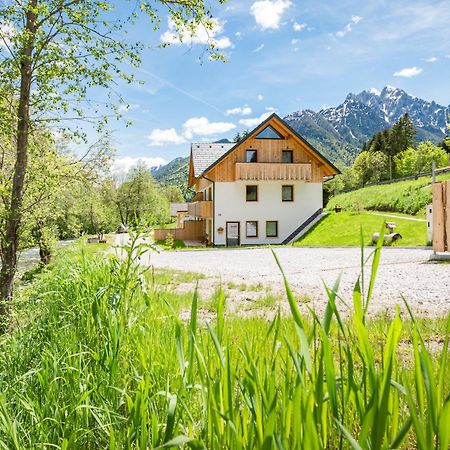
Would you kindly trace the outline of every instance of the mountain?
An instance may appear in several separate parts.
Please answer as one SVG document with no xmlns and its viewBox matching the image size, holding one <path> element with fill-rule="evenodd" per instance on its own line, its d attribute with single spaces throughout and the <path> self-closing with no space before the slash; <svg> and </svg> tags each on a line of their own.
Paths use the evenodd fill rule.
<svg viewBox="0 0 450 450">
<path fill-rule="evenodd" d="M 178 157 L 166 164 L 167 165 L 152 168 L 151 171 L 152 176 L 163 186 L 173 185 L 178 186 L 186 199 L 190 198 L 192 194 L 191 190 L 187 188 L 187 183 L 189 172 L 189 157 Z"/>
<path fill-rule="evenodd" d="M 441 141 L 447 132 L 450 121 L 450 105 L 446 107 L 410 95 L 400 89 L 390 86 L 385 86 L 381 92 L 375 89 L 365 90 L 357 94 L 349 93 L 344 102 L 336 107 L 329 107 L 316 112 L 308 109 L 291 113 L 284 118 L 289 124 L 293 128 L 303 136 L 316 148 L 334 163 L 351 164 L 363 146 L 375 133 L 391 126 L 404 114 L 408 113 L 417 129 L 417 141 L 429 140 L 433 142 Z M 173 184 L 179 186 L 185 196 L 189 197 L 190 191 L 186 188 L 189 168 L 189 157 L 184 158 L 177 158 L 165 166 L 151 170 L 153 175 L 163 186 Z M 226 138 L 216 142 L 229 142 Z"/>
<path fill-rule="evenodd" d="M 393 125 L 403 114 L 408 113 L 417 129 L 417 141 L 428 140 L 435 142 L 442 140 L 450 123 L 450 105 L 446 107 L 410 95 L 400 89 L 390 86 L 385 86 L 381 92 L 374 89 L 363 91 L 358 94 L 349 93 L 344 102 L 336 107 L 325 108 L 316 113 L 310 110 L 302 110 L 290 114 L 284 118 L 291 126 L 308 140 L 320 151 L 331 160 L 350 164 L 360 150 L 363 144 L 371 138 L 376 132 Z"/>
</svg>

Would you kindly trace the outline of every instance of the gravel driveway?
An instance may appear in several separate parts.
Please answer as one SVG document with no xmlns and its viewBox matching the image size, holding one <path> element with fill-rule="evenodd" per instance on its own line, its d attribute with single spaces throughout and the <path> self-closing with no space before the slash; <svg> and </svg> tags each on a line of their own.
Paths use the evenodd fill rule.
<svg viewBox="0 0 450 450">
<path fill-rule="evenodd" d="M 396 303 L 402 304 L 401 295 L 405 297 L 416 312 L 432 316 L 445 315 L 450 309 L 450 264 L 442 264 L 427 262 L 431 253 L 430 249 L 410 248 L 383 248 L 371 309 L 372 313 L 393 309 Z M 255 284 L 260 283 L 282 290 L 282 277 L 269 248 L 253 248 L 251 249 L 217 249 L 194 251 L 176 251 L 156 253 L 152 252 L 145 264 L 151 264 L 155 267 L 197 272 L 215 278 L 210 283 L 216 283 L 220 280 L 238 283 Z M 275 249 L 292 289 L 299 295 L 307 295 L 311 297 L 314 308 L 321 310 L 325 303 L 323 281 L 331 287 L 340 274 L 342 274 L 339 292 L 343 299 L 351 304 L 353 287 L 360 272 L 360 248 L 314 248 L 288 247 Z M 366 257 L 374 249 L 366 248 Z"/>
</svg>

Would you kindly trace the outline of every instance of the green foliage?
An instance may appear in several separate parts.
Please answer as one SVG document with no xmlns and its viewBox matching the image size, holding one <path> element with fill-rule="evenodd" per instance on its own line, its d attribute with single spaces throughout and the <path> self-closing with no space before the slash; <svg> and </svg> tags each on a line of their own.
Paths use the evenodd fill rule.
<svg viewBox="0 0 450 450">
<path fill-rule="evenodd" d="M 171 249 L 174 247 L 175 241 L 173 235 L 170 233 L 168 233 L 166 238 L 164 244 L 166 248 Z"/>
<path fill-rule="evenodd" d="M 384 221 L 394 221 L 397 225 L 395 231 L 401 234 L 403 238 L 396 242 L 397 245 L 406 246 L 423 246 L 427 245 L 427 230 L 425 221 L 408 220 L 410 216 L 393 217 L 386 213 L 380 213 L 376 215 L 366 212 L 353 212 L 343 211 L 339 213 L 332 212 L 321 220 L 318 224 L 296 242 L 294 245 L 307 246 L 359 246 L 361 238 L 360 231 L 362 227 L 364 245 L 372 245 L 372 235 L 379 230 Z M 383 234 L 387 233 L 387 229 L 383 229 Z"/>
<path fill-rule="evenodd" d="M 386 175 L 388 168 L 388 158 L 382 151 L 362 151 L 357 157 L 353 165 L 353 169 L 361 185 L 382 180 Z"/>
<path fill-rule="evenodd" d="M 400 177 L 424 173 L 431 172 L 432 168 L 432 163 L 435 162 L 437 168 L 447 166 L 449 163 L 449 158 L 447 153 L 444 148 L 433 145 L 431 142 L 424 142 L 415 147 L 410 147 L 406 150 L 398 154 L 394 159 L 397 173 Z"/>
<path fill-rule="evenodd" d="M 449 397 L 448 360 L 449 320 L 427 320 L 425 325 L 413 317 L 407 322 L 398 311 L 395 317 L 370 321 L 366 316 L 376 275 L 380 249 L 376 248 L 368 289 L 359 280 L 354 288 L 353 311 L 345 321 L 336 306 L 338 285 L 326 290 L 326 311 L 321 319 L 312 312 L 302 314 L 286 281 L 286 292 L 292 319 L 276 314 L 273 320 L 233 317 L 226 314 L 226 298 L 221 290 L 215 296 L 216 320 L 203 322 L 198 295 L 193 294 L 188 323 L 180 321 L 180 297 L 158 285 L 158 273 L 152 278 L 136 263 L 146 248 L 136 246 L 135 238 L 124 250 L 124 258 L 72 255 L 52 271 L 44 272 L 34 283 L 23 290 L 14 310 L 15 329 L 0 339 L 0 444 L 3 448 L 26 449 L 47 446 L 65 448 L 137 448 L 254 449 L 389 448 L 448 449 Z M 437 351 L 429 350 L 427 344 L 438 336 L 442 344 Z"/>
<path fill-rule="evenodd" d="M 167 198 L 156 183 L 145 164 L 139 164 L 130 170 L 125 181 L 118 187 L 116 201 L 122 223 L 130 225 L 138 225 L 144 223 L 151 225 L 169 222 L 169 204 Z"/>
<path fill-rule="evenodd" d="M 339 205 L 348 211 L 354 211 L 357 204 L 359 209 L 362 208 L 368 210 L 396 212 L 415 215 L 424 211 L 425 206 L 432 202 L 431 181 L 430 177 L 423 177 L 416 180 L 411 180 L 395 182 L 387 184 L 367 187 L 349 192 L 339 194 L 329 200 L 326 208 L 331 211 L 337 205 Z M 449 174 L 437 176 L 437 180 L 450 179 Z"/>
</svg>

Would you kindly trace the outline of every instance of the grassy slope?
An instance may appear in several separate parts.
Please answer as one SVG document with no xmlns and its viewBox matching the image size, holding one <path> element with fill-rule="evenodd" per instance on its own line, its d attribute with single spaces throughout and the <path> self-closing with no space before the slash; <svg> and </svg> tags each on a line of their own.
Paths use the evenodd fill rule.
<svg viewBox="0 0 450 450">
<path fill-rule="evenodd" d="M 344 433 L 358 437 L 363 428 L 367 434 L 362 448 L 416 448 L 417 433 L 428 430 L 421 448 L 428 449 L 439 439 L 446 439 L 446 418 L 442 406 L 449 387 L 439 350 L 412 353 L 411 336 L 418 332 L 412 323 L 386 317 L 365 323 L 359 314 L 342 324 L 343 332 L 332 315 L 311 327 L 313 317 L 301 318 L 292 300 L 293 320 L 277 317 L 273 324 L 262 318 L 225 317 L 219 312 L 210 329 L 196 324 L 197 310 L 194 296 L 190 323 L 178 320 L 192 296 L 175 294 L 165 284 L 174 274 L 144 273 L 130 261 L 72 253 L 65 256 L 20 292 L 14 307 L 14 330 L 0 338 L 0 442 L 1 448 L 28 449 L 32 448 L 137 449 L 179 447 L 170 440 L 187 434 L 194 449 L 249 448 L 279 448 L 350 448 Z M 444 318 L 417 322 L 425 332 L 423 339 L 432 340 L 448 335 Z M 408 410 L 421 415 L 401 439 L 395 439 L 408 417 Z M 415 390 L 422 392 L 423 404 L 417 405 Z M 412 392 L 410 399 L 398 388 L 399 384 Z M 426 377 L 414 377 L 414 360 L 419 374 L 425 371 Z M 212 299 L 221 311 L 221 296 Z M 196 274 L 187 274 L 178 280 L 192 279 Z M 429 420 L 429 408 L 437 420 Z M 429 393 L 434 401 L 428 405 Z"/>
<path fill-rule="evenodd" d="M 344 208 L 344 210 L 351 211 L 363 209 L 370 210 L 398 212 L 409 214 L 419 214 L 423 215 L 423 211 L 426 205 L 431 202 L 431 186 L 429 177 L 425 177 L 417 180 L 411 180 L 377 186 L 373 186 L 364 188 L 346 193 L 340 194 L 330 199 L 326 209 L 332 210 L 336 204 Z M 437 180 L 450 179 L 450 174 L 446 174 L 437 177 Z"/>
<path fill-rule="evenodd" d="M 364 242 L 365 245 L 370 245 L 373 233 L 380 232 L 383 221 L 391 221 L 397 224 L 396 232 L 400 233 L 403 238 L 393 245 L 408 246 L 423 246 L 427 245 L 427 241 L 426 222 L 422 222 L 404 219 L 394 218 L 387 213 L 382 216 L 377 215 L 367 212 L 360 213 L 354 212 L 347 212 L 335 213 L 333 212 L 320 221 L 317 225 L 304 236 L 297 241 L 294 245 L 307 246 L 360 246 L 360 229 L 363 228 Z"/>
</svg>

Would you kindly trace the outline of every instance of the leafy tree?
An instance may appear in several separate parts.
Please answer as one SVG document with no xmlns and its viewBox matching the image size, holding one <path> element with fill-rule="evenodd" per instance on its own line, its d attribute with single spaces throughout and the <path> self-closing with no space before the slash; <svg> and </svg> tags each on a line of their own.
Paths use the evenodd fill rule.
<svg viewBox="0 0 450 450">
<path fill-rule="evenodd" d="M 395 157 L 395 162 L 399 176 L 405 176 L 414 175 L 425 172 L 430 172 L 432 169 L 432 163 L 435 162 L 437 167 L 441 167 L 446 166 L 449 162 L 449 157 L 445 150 L 441 147 L 436 146 L 429 142 L 424 142 L 419 144 L 416 148 L 411 147 L 401 153 Z"/>
<path fill-rule="evenodd" d="M 142 164 L 139 164 L 131 169 L 127 177 L 126 181 L 119 186 L 116 200 L 121 222 L 128 225 L 140 225 L 144 223 L 152 225 L 167 223 L 169 220 L 169 202 L 151 175 L 146 166 Z"/>
<path fill-rule="evenodd" d="M 163 193 L 167 199 L 169 203 L 179 203 L 184 202 L 184 198 L 180 188 L 177 186 L 170 185 L 163 188 Z"/>
<path fill-rule="evenodd" d="M 238 131 L 233 139 L 233 141 L 234 143 L 238 143 L 242 138 L 240 133 Z"/>
<path fill-rule="evenodd" d="M 361 184 L 366 184 L 372 182 L 380 181 L 385 175 L 388 168 L 388 157 L 382 152 L 379 151 L 375 152 L 367 151 L 359 154 L 354 163 L 353 168 L 354 172 L 356 173 Z"/>
<path fill-rule="evenodd" d="M 41 123 L 60 123 L 61 119 L 74 121 L 87 117 L 84 105 L 89 96 L 91 88 L 100 86 L 109 90 L 119 77 L 129 82 L 134 79 L 122 69 L 130 64 L 134 66 L 139 64 L 139 51 L 143 45 L 126 41 L 121 34 L 125 31 L 125 26 L 136 19 L 139 12 L 148 15 L 156 29 L 160 22 L 160 6 L 167 13 L 180 34 L 194 33 L 199 23 L 210 29 L 214 26 L 210 13 L 203 0 L 161 0 L 153 2 L 141 1 L 130 7 L 130 16 L 122 20 L 118 20 L 112 3 L 101 0 L 25 0 L 21 2 L 3 2 L 0 8 L 0 16 L 10 32 L 1 31 L 0 38 L 2 43 L 0 55 L 1 91 L 14 101 L 14 114 L 1 121 L 2 132 L 15 147 L 11 190 L 4 217 L 4 229 L 1 235 L 1 247 L 2 267 L 0 273 L 0 297 L 7 300 L 11 297 L 23 222 L 25 192 L 29 167 L 30 147 L 34 132 Z M 88 119 L 98 124 L 100 130 L 108 121 L 109 114 L 100 112 L 98 106 Z M 211 41 L 209 48 L 212 58 L 222 58 Z M 5 305 L 3 301 L 0 305 L 0 316 L 5 314 Z M 74 129 L 74 134 L 83 137 L 82 129 Z M 118 114 L 118 107 L 112 107 L 112 114 Z M 61 126 L 67 133 L 69 127 Z"/>
</svg>

